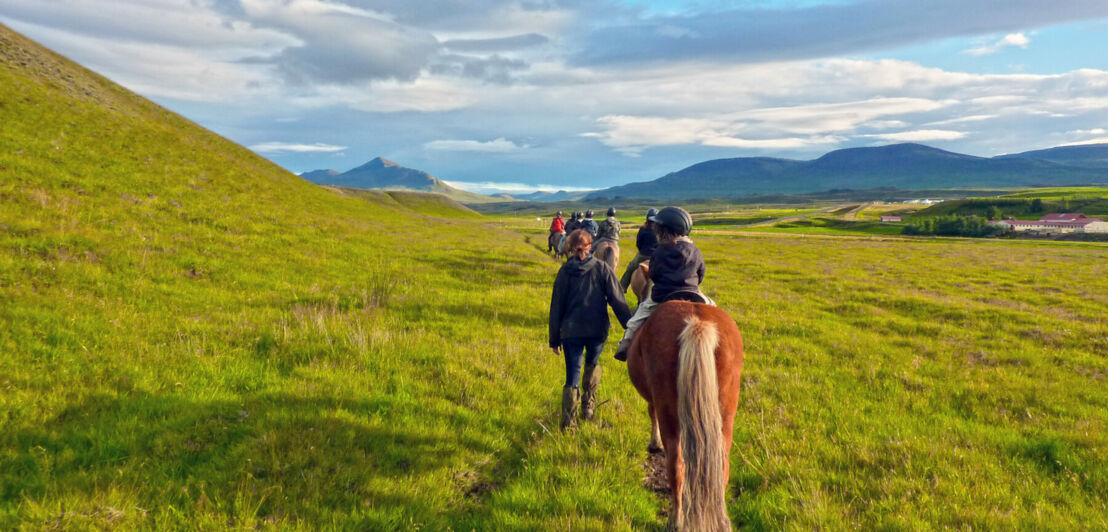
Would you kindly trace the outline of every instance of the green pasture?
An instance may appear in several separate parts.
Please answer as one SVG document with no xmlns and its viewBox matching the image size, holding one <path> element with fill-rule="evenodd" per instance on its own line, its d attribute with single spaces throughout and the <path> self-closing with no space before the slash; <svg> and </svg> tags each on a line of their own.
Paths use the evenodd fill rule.
<svg viewBox="0 0 1108 532">
<path fill-rule="evenodd" d="M 1056 200 L 1064 200 L 1069 199 L 1073 200 L 1099 198 L 1108 198 L 1108 187 L 1104 186 L 1077 186 L 1073 187 L 1048 187 L 1019 190 L 1002 196 L 1008 198 L 1036 198 Z"/>
<path fill-rule="evenodd" d="M 573 433 L 556 431 L 563 363 L 546 346 L 546 309 L 558 263 L 544 253 L 547 219 L 481 217 L 432 197 L 339 191 L 311 185 L 253 154 L 4 30 L 0 32 L 0 338 L 0 530 L 320 530 L 662 530 L 666 502 L 643 485 L 649 422 L 623 368 L 604 353 L 598 420 Z M 699 232 L 693 233 L 708 262 L 705 290 L 738 322 L 748 347 L 727 502 L 736 526 L 750 529 L 1108 529 L 1108 319 L 1107 246 L 1084 244 Z M 620 242 L 625 263 L 633 253 L 633 226 Z"/>
<path fill-rule="evenodd" d="M 838 235 L 900 235 L 903 229 L 903 223 L 871 221 L 855 221 L 824 217 L 814 217 L 798 220 L 788 221 L 766 226 L 759 226 L 750 230 L 759 232 L 803 234 Z"/>
</svg>

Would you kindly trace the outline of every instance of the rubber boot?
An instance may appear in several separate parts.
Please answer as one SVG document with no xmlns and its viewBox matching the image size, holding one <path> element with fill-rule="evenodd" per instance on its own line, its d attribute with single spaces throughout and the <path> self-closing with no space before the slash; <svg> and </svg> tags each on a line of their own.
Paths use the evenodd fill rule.
<svg viewBox="0 0 1108 532">
<path fill-rule="evenodd" d="M 580 389 L 576 387 L 564 387 L 562 397 L 562 413 L 561 430 L 565 431 L 568 428 L 576 426 L 576 419 L 580 404 Z"/>
<path fill-rule="evenodd" d="M 586 365 L 583 376 L 582 407 L 582 418 L 590 422 L 594 417 L 597 400 L 596 392 L 600 381 L 601 373 L 599 366 L 595 365 Z"/>
<path fill-rule="evenodd" d="M 627 358 L 627 352 L 631 343 L 629 339 L 624 338 L 618 343 L 616 351 L 614 357 L 616 360 L 626 362 Z"/>
</svg>

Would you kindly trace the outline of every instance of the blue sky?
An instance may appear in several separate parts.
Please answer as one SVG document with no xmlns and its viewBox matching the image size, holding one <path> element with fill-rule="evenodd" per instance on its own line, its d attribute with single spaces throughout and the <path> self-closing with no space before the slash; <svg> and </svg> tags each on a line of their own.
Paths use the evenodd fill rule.
<svg viewBox="0 0 1108 532">
<path fill-rule="evenodd" d="M 1105 0 L 838 0 L 665 1 L 507 0 L 7 0 L 0 7 L 0 21 L 77 61 L 296 172 L 322 168 L 347 170 L 379 155 L 474 190 L 596 188 L 654 178 L 706 159 L 742 156 L 815 157 L 833 149 L 912 141 L 982 157 L 1074 143 L 1108 142 L 1108 14 Z"/>
</svg>

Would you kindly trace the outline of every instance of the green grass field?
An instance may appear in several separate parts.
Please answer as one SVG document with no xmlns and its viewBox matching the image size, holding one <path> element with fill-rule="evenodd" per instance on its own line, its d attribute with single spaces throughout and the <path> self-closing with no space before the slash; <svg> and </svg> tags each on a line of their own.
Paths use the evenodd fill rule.
<svg viewBox="0 0 1108 532">
<path fill-rule="evenodd" d="M 666 502 L 643 485 L 649 420 L 622 367 L 605 353 L 598 422 L 564 435 L 556 430 L 563 368 L 546 346 L 546 309 L 558 263 L 544 254 L 546 221 L 528 217 L 482 217 L 431 196 L 337 191 L 314 185 L 0 28 L 0 352 L 0 530 L 39 529 L 662 530 Z M 749 529 L 1108 529 L 1108 281 L 1104 276 L 1108 246 L 1095 244 L 764 234 L 698 230 L 694 235 L 708 262 L 705 288 L 736 320 L 748 346 L 727 505 L 736 526 Z M 632 226 L 621 241 L 624 263 L 634 254 Z"/>
</svg>

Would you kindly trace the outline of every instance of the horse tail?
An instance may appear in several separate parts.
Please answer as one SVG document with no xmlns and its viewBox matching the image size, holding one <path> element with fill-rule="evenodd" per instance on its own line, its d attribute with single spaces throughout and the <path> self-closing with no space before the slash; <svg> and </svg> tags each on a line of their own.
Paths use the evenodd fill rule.
<svg viewBox="0 0 1108 532">
<path fill-rule="evenodd" d="M 614 270 L 617 266 L 618 258 L 617 254 L 619 249 L 615 243 L 607 241 L 603 241 L 597 246 L 595 251 L 595 255 L 597 259 L 608 264 L 608 266 Z"/>
<path fill-rule="evenodd" d="M 719 388 L 716 369 L 715 352 L 719 342 L 719 335 L 715 324 L 693 315 L 686 319 L 686 326 L 679 336 L 679 370 L 677 384 L 681 450 L 685 466 L 685 479 L 681 495 L 681 513 L 678 517 L 678 528 L 684 530 L 731 530 L 730 521 L 726 513 L 725 493 L 727 480 L 724 476 L 726 458 L 722 434 L 722 421 L 719 404 Z"/>
</svg>

